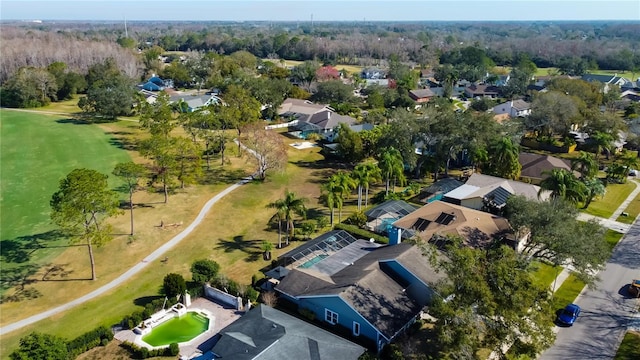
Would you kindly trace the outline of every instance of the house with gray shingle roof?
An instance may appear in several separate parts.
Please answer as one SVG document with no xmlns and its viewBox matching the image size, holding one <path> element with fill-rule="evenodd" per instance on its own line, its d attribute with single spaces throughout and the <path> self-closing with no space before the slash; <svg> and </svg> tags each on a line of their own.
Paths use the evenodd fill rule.
<svg viewBox="0 0 640 360">
<path fill-rule="evenodd" d="M 220 103 L 223 101 L 220 98 L 214 95 L 204 95 L 182 94 L 178 94 L 174 95 L 171 95 L 169 99 L 170 103 L 178 103 L 182 112 L 192 112 L 210 105 Z"/>
<path fill-rule="evenodd" d="M 350 126 L 355 124 L 357 120 L 349 116 L 341 115 L 332 111 L 331 109 L 325 109 L 310 115 L 300 117 L 296 125 L 296 129 L 302 133 L 300 134 L 304 137 L 311 133 L 316 133 L 321 135 L 321 136 L 329 141 L 333 141 L 336 134 L 336 129 L 342 122 Z"/>
<path fill-rule="evenodd" d="M 603 92 L 607 93 L 612 84 L 618 86 L 622 89 L 632 88 L 634 84 L 629 80 L 625 78 L 621 77 L 616 74 L 612 75 L 590 74 L 584 74 L 581 79 L 588 82 L 597 82 L 603 84 Z"/>
<path fill-rule="evenodd" d="M 540 184 L 541 181 L 548 176 L 546 173 L 554 169 L 564 169 L 571 172 L 571 164 L 569 160 L 562 159 L 547 155 L 542 155 L 523 152 L 519 154 L 519 161 L 521 165 L 521 172 L 520 179 L 533 184 Z M 580 176 L 578 172 L 574 172 L 575 176 Z"/>
<path fill-rule="evenodd" d="M 341 232 L 334 232 L 332 236 L 322 238 L 321 242 L 310 248 L 306 247 L 300 251 L 301 258 L 296 261 L 293 269 L 275 288 L 280 296 L 297 305 L 299 310 L 303 309 L 314 314 L 315 318 L 330 325 L 349 330 L 353 336 L 368 340 L 373 346 L 379 350 L 403 333 L 416 319 L 435 294 L 431 287 L 434 283 L 443 278 L 442 274 L 435 271 L 418 247 L 409 244 L 381 245 L 365 240 L 356 239 L 348 244 L 343 236 L 337 237 Z M 289 254 L 286 258 L 299 258 L 294 254 Z M 343 247 L 337 246 L 339 242 L 344 242 Z M 317 249 L 324 247 L 324 252 Z"/>
<path fill-rule="evenodd" d="M 283 359 L 312 360 L 333 359 L 356 360 L 365 352 L 365 348 L 297 318 L 265 305 L 259 305 L 249 311 L 239 319 L 219 331 L 220 336 L 211 351 L 216 359 L 251 360 L 279 360 Z"/>
<path fill-rule="evenodd" d="M 442 200 L 449 203 L 460 205 L 473 209 L 480 210 L 484 209 L 490 201 L 492 209 L 500 209 L 506 204 L 506 200 L 512 195 L 520 195 L 535 201 L 543 201 L 549 198 L 549 192 L 544 192 L 540 193 L 540 187 L 532 184 L 477 173 L 473 173 L 469 178 L 465 184 L 445 194 Z"/>
<path fill-rule="evenodd" d="M 506 114 L 513 118 L 519 117 L 523 117 L 527 116 L 531 114 L 531 104 L 521 99 L 517 99 L 506 102 L 493 107 L 492 111 L 497 115 Z"/>
</svg>

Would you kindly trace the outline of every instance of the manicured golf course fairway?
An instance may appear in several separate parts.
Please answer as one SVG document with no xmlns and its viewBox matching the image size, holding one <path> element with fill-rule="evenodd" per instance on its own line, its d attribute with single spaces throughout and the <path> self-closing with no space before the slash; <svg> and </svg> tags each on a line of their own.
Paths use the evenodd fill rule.
<svg viewBox="0 0 640 360">
<path fill-rule="evenodd" d="M 58 115 L 47 115 L 1 109 L 0 115 L 0 245 L 2 260 L 5 265 L 10 264 L 45 261 L 61 251 L 56 245 L 66 245 L 66 240 L 53 240 L 50 231 L 55 229 L 49 218 L 49 200 L 58 187 L 60 180 L 75 168 L 90 168 L 110 175 L 115 163 L 131 160 L 127 153 L 110 142 L 112 136 L 106 133 L 97 125 L 77 124 Z M 34 241 L 46 244 L 45 248 L 39 247 L 35 252 L 27 244 Z M 114 178 L 111 184 L 117 184 Z"/>
</svg>

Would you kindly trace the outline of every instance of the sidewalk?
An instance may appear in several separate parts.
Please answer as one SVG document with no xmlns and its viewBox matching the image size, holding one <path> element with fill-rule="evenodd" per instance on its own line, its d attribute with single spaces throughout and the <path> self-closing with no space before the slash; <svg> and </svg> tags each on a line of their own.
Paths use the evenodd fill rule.
<svg viewBox="0 0 640 360">
<path fill-rule="evenodd" d="M 621 223 L 616 220 L 624 211 L 640 192 L 640 188 L 639 183 L 633 180 L 630 180 L 636 187 L 627 197 L 617 208 L 609 218 L 607 219 L 595 216 L 582 212 L 578 213 L 577 219 L 583 221 L 596 220 L 603 226 L 609 229 L 625 234 L 628 232 L 631 226 L 630 224 Z"/>
</svg>

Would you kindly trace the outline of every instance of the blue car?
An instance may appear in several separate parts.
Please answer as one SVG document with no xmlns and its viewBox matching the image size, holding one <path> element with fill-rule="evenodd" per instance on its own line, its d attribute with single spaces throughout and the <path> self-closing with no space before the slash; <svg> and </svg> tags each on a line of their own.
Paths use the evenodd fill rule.
<svg viewBox="0 0 640 360">
<path fill-rule="evenodd" d="M 557 321 L 562 324 L 570 326 L 575 322 L 581 311 L 580 307 L 575 304 L 568 304 L 562 311 L 558 316 Z"/>
</svg>

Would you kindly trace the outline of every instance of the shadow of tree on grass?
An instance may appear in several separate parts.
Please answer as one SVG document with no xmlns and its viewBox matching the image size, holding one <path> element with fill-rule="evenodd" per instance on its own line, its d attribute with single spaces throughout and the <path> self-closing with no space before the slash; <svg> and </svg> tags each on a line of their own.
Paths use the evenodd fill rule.
<svg viewBox="0 0 640 360">
<path fill-rule="evenodd" d="M 237 235 L 239 236 L 234 236 L 232 240 L 219 239 L 219 244 L 215 246 L 215 250 L 223 250 L 228 253 L 236 251 L 236 250 L 241 251 L 248 255 L 246 259 L 247 261 L 252 262 L 262 259 L 262 252 L 261 248 L 262 240 L 245 240 L 243 235 Z"/>
<path fill-rule="evenodd" d="M 53 230 L 41 233 L 17 237 L 13 239 L 0 240 L 0 256 L 4 262 L 11 263 L 23 263 L 29 261 L 33 253 L 39 249 L 47 248 L 53 246 L 47 246 L 46 242 L 59 240 L 65 236 L 61 230 Z"/>
</svg>

